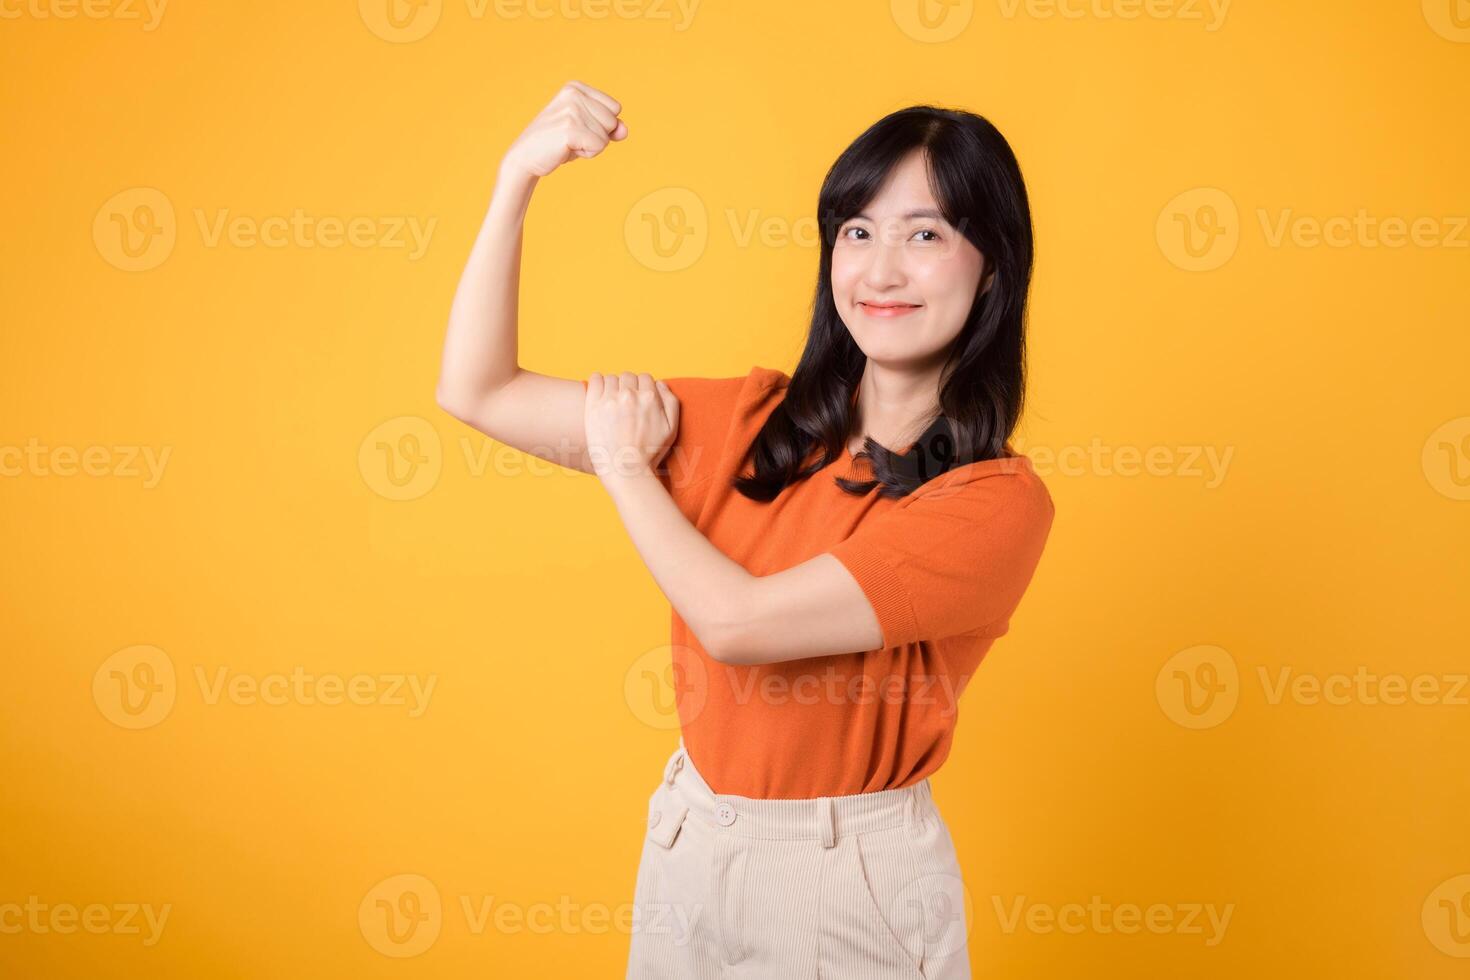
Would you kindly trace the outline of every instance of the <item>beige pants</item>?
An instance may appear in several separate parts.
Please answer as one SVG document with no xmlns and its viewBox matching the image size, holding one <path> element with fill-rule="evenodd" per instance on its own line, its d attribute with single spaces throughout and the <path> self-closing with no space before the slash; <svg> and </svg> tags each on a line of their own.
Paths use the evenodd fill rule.
<svg viewBox="0 0 1470 980">
<path fill-rule="evenodd" d="M 804 800 L 760 799 L 713 793 L 688 756 L 681 738 L 650 801 L 647 830 L 636 880 L 628 980 L 969 980 L 964 886 L 950 834 L 933 801 L 928 778 L 902 789 Z"/>
</svg>

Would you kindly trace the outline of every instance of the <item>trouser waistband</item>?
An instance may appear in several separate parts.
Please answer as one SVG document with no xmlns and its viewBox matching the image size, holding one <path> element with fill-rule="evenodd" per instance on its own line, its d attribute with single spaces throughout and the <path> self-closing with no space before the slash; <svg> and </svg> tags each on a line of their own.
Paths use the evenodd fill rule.
<svg viewBox="0 0 1470 980">
<path fill-rule="evenodd" d="M 665 765 L 664 782 L 676 792 L 690 813 L 718 832 L 740 836 L 775 839 L 820 839 L 824 847 L 833 847 L 838 837 L 921 823 L 927 816 L 937 813 L 928 777 L 906 787 L 858 794 L 820 797 L 809 799 L 756 799 L 733 794 L 715 794 L 693 764 L 681 736 L 678 747 Z"/>
</svg>

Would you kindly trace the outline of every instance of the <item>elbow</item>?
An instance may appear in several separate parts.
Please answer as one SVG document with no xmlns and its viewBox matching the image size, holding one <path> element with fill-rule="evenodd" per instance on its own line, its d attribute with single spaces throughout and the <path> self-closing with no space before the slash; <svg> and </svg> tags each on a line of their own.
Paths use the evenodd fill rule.
<svg viewBox="0 0 1470 980">
<path fill-rule="evenodd" d="M 460 421 L 468 422 L 473 414 L 468 400 L 463 394 L 454 392 L 445 386 L 441 379 L 435 390 L 435 399 L 439 408 Z"/>
<path fill-rule="evenodd" d="M 707 641 L 701 640 L 701 645 L 711 659 L 728 666 L 748 666 L 754 663 L 746 654 L 743 647 L 722 638 L 718 640 Z"/>
<path fill-rule="evenodd" d="M 759 655 L 762 645 L 758 640 L 754 619 L 746 610 L 733 608 L 733 604 L 728 603 L 696 632 L 701 645 L 707 654 L 713 659 L 728 666 L 752 666 L 763 662 L 763 658 Z"/>
</svg>

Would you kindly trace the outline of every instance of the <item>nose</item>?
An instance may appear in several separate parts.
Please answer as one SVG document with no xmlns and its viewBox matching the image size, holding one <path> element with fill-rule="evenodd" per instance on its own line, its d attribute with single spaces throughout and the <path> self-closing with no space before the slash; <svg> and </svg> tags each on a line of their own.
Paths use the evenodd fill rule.
<svg viewBox="0 0 1470 980">
<path fill-rule="evenodd" d="M 903 265 L 904 259 L 903 243 L 891 244 L 878 240 L 872 246 L 869 251 L 869 258 L 864 275 L 864 284 L 874 291 L 901 285 L 907 280 Z"/>
</svg>

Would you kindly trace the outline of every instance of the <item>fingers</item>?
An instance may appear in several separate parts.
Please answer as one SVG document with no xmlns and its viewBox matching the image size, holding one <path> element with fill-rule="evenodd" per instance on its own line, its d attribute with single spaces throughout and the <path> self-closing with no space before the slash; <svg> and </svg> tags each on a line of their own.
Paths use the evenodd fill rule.
<svg viewBox="0 0 1470 980">
<path fill-rule="evenodd" d="M 672 429 L 677 433 L 679 420 L 680 403 L 677 397 L 664 381 L 658 380 L 657 386 L 664 410 L 666 418 L 669 422 Z"/>
<path fill-rule="evenodd" d="M 664 400 L 666 405 L 668 399 L 678 400 L 663 381 L 654 379 L 649 372 L 634 373 L 629 371 L 625 372 L 604 374 L 600 372 L 592 372 L 588 379 L 588 394 L 600 396 L 604 394 L 611 396 L 625 391 L 631 394 Z"/>
<path fill-rule="evenodd" d="M 601 103 L 593 99 L 582 97 L 574 104 L 588 128 L 609 136 L 618 128 L 620 123 L 613 112 Z"/>
<path fill-rule="evenodd" d="M 614 115 L 621 113 L 621 106 L 619 102 L 605 93 L 578 80 L 569 80 L 567 85 L 575 88 L 578 92 L 603 106 Z"/>
</svg>

